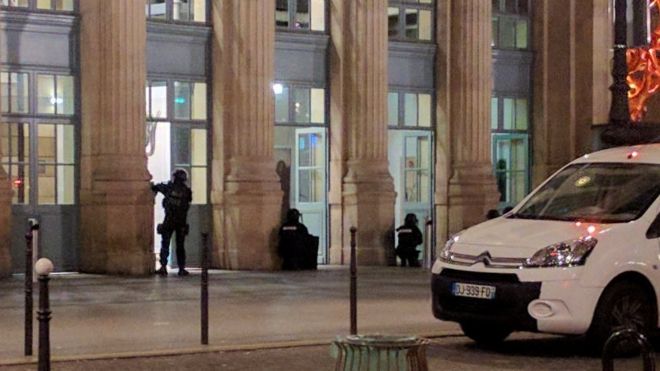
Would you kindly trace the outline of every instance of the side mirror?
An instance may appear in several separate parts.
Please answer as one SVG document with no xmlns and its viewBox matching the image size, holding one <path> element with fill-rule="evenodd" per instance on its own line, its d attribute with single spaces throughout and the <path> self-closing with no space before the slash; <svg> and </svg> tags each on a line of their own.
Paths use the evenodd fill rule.
<svg viewBox="0 0 660 371">
<path fill-rule="evenodd" d="M 660 214 L 659 214 L 654 221 L 650 226 L 646 234 L 647 239 L 655 239 L 660 237 Z"/>
</svg>

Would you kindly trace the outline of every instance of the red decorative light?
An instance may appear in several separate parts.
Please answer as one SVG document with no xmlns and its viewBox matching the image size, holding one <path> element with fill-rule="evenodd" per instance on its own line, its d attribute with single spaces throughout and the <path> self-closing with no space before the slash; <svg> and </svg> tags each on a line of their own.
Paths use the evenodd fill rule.
<svg viewBox="0 0 660 371">
<path fill-rule="evenodd" d="M 631 151 L 633 152 L 628 153 L 628 159 L 633 159 L 638 157 L 639 155 L 640 154 L 636 151 Z"/>
<path fill-rule="evenodd" d="M 15 188 L 20 188 L 23 184 L 23 180 L 20 178 L 18 178 L 13 181 L 13 183 Z"/>
<path fill-rule="evenodd" d="M 593 234 L 596 230 L 596 227 L 592 225 L 590 225 L 587 229 L 587 230 L 589 234 Z"/>
<path fill-rule="evenodd" d="M 628 92 L 631 120 L 637 122 L 641 121 L 647 110 L 646 104 L 649 98 L 657 92 L 660 88 L 660 22 L 658 22 L 651 34 L 651 41 L 649 47 L 629 48 L 626 53 L 627 57 L 628 71 L 627 82 L 630 89 Z M 656 18 L 660 17 L 660 0 L 649 0 L 649 8 L 654 10 L 655 14 L 652 18 Z"/>
</svg>

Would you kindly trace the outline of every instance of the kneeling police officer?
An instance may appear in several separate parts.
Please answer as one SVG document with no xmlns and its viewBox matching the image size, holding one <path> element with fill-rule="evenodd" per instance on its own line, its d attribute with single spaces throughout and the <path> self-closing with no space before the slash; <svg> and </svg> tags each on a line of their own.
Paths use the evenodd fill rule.
<svg viewBox="0 0 660 371">
<path fill-rule="evenodd" d="M 169 254 L 170 241 L 173 234 L 176 234 L 176 252 L 178 267 L 179 268 L 178 275 L 183 276 L 190 274 L 185 268 L 186 262 L 186 255 L 184 246 L 185 238 L 189 231 L 189 226 L 187 223 L 187 215 L 192 199 L 192 191 L 186 184 L 188 177 L 187 172 L 182 169 L 176 169 L 172 175 L 172 180 L 166 183 L 152 184 L 152 191 L 155 193 L 161 192 L 164 196 L 162 205 L 165 211 L 165 218 L 163 222 L 157 226 L 157 231 L 162 237 L 160 256 L 161 267 L 156 273 L 162 275 L 167 275 L 167 265 Z"/>
<path fill-rule="evenodd" d="M 401 261 L 401 266 L 405 267 L 406 263 L 411 267 L 419 267 L 420 265 L 418 255 L 417 246 L 423 242 L 423 236 L 417 225 L 418 221 L 416 215 L 412 213 L 408 213 L 405 218 L 404 224 L 396 229 L 398 236 L 398 246 L 396 249 L 396 253 L 399 257 Z"/>
</svg>

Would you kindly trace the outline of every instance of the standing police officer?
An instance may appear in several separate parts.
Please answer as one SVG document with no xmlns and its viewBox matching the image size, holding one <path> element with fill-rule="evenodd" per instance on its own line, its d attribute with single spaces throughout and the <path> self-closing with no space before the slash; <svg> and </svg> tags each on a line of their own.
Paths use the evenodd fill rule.
<svg viewBox="0 0 660 371">
<path fill-rule="evenodd" d="M 188 233 L 189 229 L 187 222 L 187 215 L 192 199 L 192 191 L 186 184 L 188 177 L 186 171 L 182 169 L 176 169 L 172 175 L 172 180 L 166 183 L 152 184 L 152 191 L 156 193 L 160 192 L 164 195 L 163 206 L 165 213 L 165 220 L 157 226 L 157 231 L 162 237 L 160 256 L 161 267 L 156 273 L 162 275 L 167 275 L 167 265 L 169 254 L 170 241 L 173 233 L 176 233 L 176 251 L 178 267 L 179 267 L 178 275 L 183 276 L 190 274 L 185 268 L 186 262 L 186 255 L 184 247 L 185 237 Z"/>
</svg>

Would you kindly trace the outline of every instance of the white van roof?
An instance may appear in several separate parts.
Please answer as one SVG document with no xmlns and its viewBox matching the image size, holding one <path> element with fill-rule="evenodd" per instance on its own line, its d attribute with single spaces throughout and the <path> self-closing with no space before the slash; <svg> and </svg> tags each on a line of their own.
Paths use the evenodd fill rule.
<svg viewBox="0 0 660 371">
<path fill-rule="evenodd" d="M 660 164 L 660 143 L 651 144 L 612 148 L 585 155 L 572 162 L 573 163 L 581 163 L 602 162 L 641 163 Z"/>
</svg>

